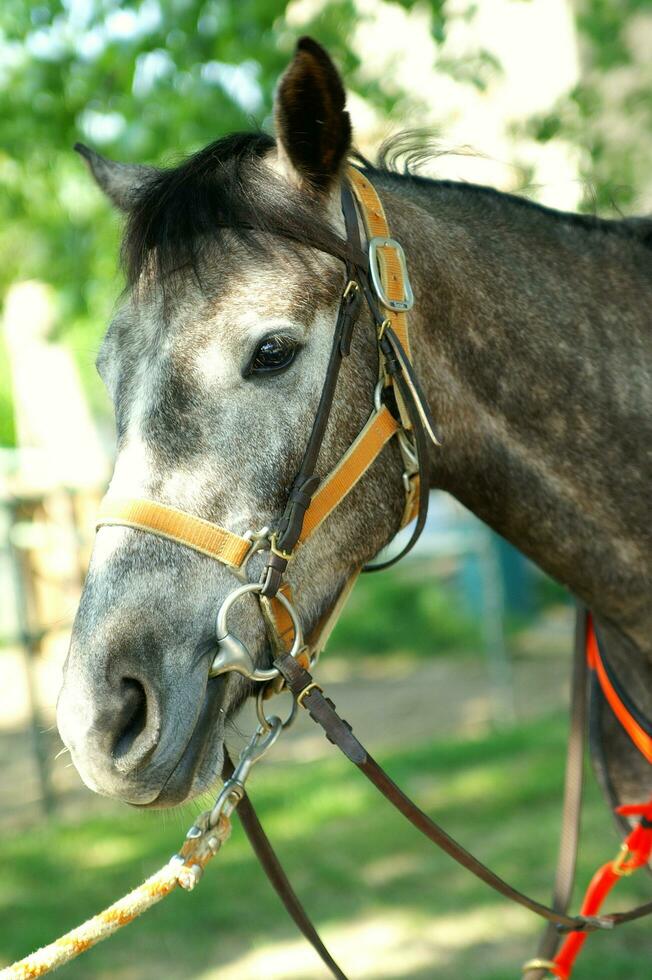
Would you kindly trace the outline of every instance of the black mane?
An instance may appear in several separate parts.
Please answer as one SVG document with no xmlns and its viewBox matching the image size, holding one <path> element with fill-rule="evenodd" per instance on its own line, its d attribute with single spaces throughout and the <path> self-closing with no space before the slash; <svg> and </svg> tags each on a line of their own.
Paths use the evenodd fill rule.
<svg viewBox="0 0 652 980">
<path fill-rule="evenodd" d="M 294 189 L 260 164 L 263 157 L 276 146 L 273 137 L 261 132 L 232 134 L 215 141 L 175 167 L 161 170 L 146 182 L 128 218 L 122 246 L 122 258 L 128 285 L 133 286 L 153 260 L 158 282 L 163 284 L 177 271 L 191 266 L 198 276 L 198 259 L 207 242 L 220 248 L 225 242 L 225 228 L 235 232 L 241 242 L 253 250 L 272 249 L 275 235 L 344 258 L 346 245 L 326 221 L 318 202 Z M 614 220 L 554 210 L 522 196 L 503 193 L 489 187 L 446 180 L 435 180 L 414 174 L 414 167 L 439 154 L 436 148 L 417 145 L 409 150 L 411 134 L 402 132 L 381 147 L 378 164 L 373 164 L 357 153 L 352 161 L 369 172 L 442 188 L 449 187 L 460 192 L 486 195 L 539 211 L 590 230 L 600 230 L 634 238 L 652 248 L 652 219 L 640 218 Z M 399 157 L 403 159 L 403 169 L 398 168 Z"/>
<path fill-rule="evenodd" d="M 273 248 L 273 239 L 260 233 L 269 233 L 343 257 L 346 245 L 327 223 L 318 202 L 292 188 L 261 164 L 262 157 L 276 146 L 273 138 L 261 132 L 231 134 L 212 143 L 174 167 L 158 171 L 145 184 L 128 218 L 122 245 L 122 260 L 129 286 L 133 286 L 153 261 L 158 280 L 162 283 L 174 273 L 190 265 L 198 273 L 198 259 L 207 243 L 219 247 L 223 246 L 225 228 L 235 232 L 242 243 L 254 250 Z"/>
<path fill-rule="evenodd" d="M 587 230 L 618 234 L 623 237 L 636 239 L 652 249 L 652 216 L 637 216 L 620 218 L 606 218 L 588 213 L 569 212 L 546 206 L 522 194 L 511 194 L 489 186 L 456 180 L 431 178 L 418 174 L 418 168 L 440 157 L 450 155 L 451 151 L 443 148 L 429 131 L 409 130 L 393 134 L 381 144 L 375 164 L 367 160 L 361 154 L 357 154 L 357 162 L 365 167 L 371 173 L 385 174 L 398 180 L 407 179 L 415 183 L 483 195 L 490 199 L 508 201 L 525 209 L 530 209 Z M 453 151 L 454 155 L 467 156 L 479 156 L 467 146 L 457 151 Z"/>
</svg>

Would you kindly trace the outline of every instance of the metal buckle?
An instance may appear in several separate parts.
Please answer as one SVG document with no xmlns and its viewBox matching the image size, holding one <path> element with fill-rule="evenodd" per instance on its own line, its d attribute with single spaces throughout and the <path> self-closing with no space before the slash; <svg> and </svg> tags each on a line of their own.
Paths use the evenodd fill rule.
<svg viewBox="0 0 652 980">
<path fill-rule="evenodd" d="M 269 537 L 269 546 L 272 553 L 281 558 L 289 562 L 294 553 L 285 551 L 279 548 L 277 543 L 278 539 L 278 532 L 273 532 Z"/>
<path fill-rule="evenodd" d="M 376 236 L 371 239 L 368 245 L 369 267 L 372 283 L 377 296 L 382 305 L 395 312 L 407 312 L 414 306 L 414 297 L 409 278 L 405 254 L 399 242 L 394 239 Z M 396 300 L 389 297 L 383 285 L 378 262 L 378 249 L 390 248 L 395 251 L 403 275 L 404 297 Z"/>
<path fill-rule="evenodd" d="M 377 332 L 377 338 L 379 345 L 382 340 L 386 331 L 387 327 L 391 327 L 391 319 L 384 319 L 378 327 Z"/>
<path fill-rule="evenodd" d="M 247 568 L 249 561 L 254 554 L 262 550 L 268 550 L 270 546 L 270 528 L 266 526 L 260 530 L 255 532 L 250 530 L 244 534 L 244 538 L 250 542 L 250 547 L 240 567 L 231 569 L 236 578 L 243 584 L 247 584 L 249 580 L 247 573 Z"/>
<path fill-rule="evenodd" d="M 613 873 L 620 877 L 627 877 L 633 874 L 637 869 L 639 865 L 627 865 L 628 859 L 634 858 L 635 854 L 631 850 L 625 841 L 620 846 L 618 854 L 612 861 L 612 869 Z"/>
<path fill-rule="evenodd" d="M 296 704 L 302 706 L 300 707 L 305 707 L 304 700 L 313 690 L 317 690 L 323 693 L 323 690 L 320 685 L 315 682 L 310 682 L 296 697 Z"/>
<path fill-rule="evenodd" d="M 542 969 L 548 971 L 551 976 L 555 978 L 559 977 L 559 966 L 552 960 L 536 957 L 523 964 L 522 971 L 524 973 L 534 970 L 540 970 Z"/>
</svg>

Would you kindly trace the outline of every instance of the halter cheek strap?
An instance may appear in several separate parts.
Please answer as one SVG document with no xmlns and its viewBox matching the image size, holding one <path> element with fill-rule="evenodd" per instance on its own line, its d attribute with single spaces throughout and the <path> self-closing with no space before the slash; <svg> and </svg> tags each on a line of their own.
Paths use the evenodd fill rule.
<svg viewBox="0 0 652 980">
<path fill-rule="evenodd" d="M 386 317 L 390 322 L 409 358 L 410 354 L 407 313 L 413 302 L 413 295 L 406 272 L 404 253 L 399 243 L 390 237 L 389 228 L 382 203 L 375 189 L 366 176 L 355 168 L 350 167 L 348 176 L 359 206 L 369 244 L 369 264 L 372 277 L 378 266 L 379 276 L 374 279 L 385 292 L 383 305 L 387 311 Z"/>
</svg>

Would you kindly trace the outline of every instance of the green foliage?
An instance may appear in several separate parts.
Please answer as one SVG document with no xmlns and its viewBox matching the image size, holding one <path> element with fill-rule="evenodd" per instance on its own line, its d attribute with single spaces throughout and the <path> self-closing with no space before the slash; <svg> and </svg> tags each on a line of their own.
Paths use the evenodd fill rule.
<svg viewBox="0 0 652 980">
<path fill-rule="evenodd" d="M 96 407 L 106 405 L 91 374 L 94 355 L 122 283 L 116 268 L 119 221 L 90 180 L 72 147 L 79 138 L 114 158 L 162 164 L 171 162 L 231 130 L 271 125 L 273 89 L 290 56 L 299 29 L 287 15 L 287 0 L 100 0 L 2 0 L 0 14 L 0 296 L 13 281 L 39 278 L 55 287 L 60 305 L 59 333 L 78 348 L 82 375 Z M 529 131 L 542 141 L 564 138 L 581 151 L 584 175 L 591 185 L 584 207 L 606 211 L 635 206 L 635 197 L 652 164 L 642 138 L 652 130 L 652 89 L 649 78 L 625 91 L 618 110 L 636 121 L 630 141 L 600 125 L 608 86 L 597 84 L 595 77 L 631 63 L 627 30 L 633 18 L 652 8 L 651 0 L 582 0 L 576 18 L 583 37 L 585 68 L 581 84 L 550 114 L 529 123 Z M 414 120 L 430 93 L 404 92 L 391 72 L 358 57 L 350 39 L 367 14 L 352 0 L 331 0 L 315 7 L 314 17 L 299 28 L 323 41 L 340 65 L 348 88 L 361 96 L 386 119 L 387 130 L 402 128 L 406 117 Z M 463 84 L 485 90 L 501 70 L 495 56 L 480 43 L 474 53 L 452 58 L 441 47 L 456 21 L 473 21 L 480 5 L 469 1 L 452 10 L 443 0 L 389 0 L 410 11 L 425 11 L 436 46 L 438 68 Z M 12 440 L 7 387 L 3 378 L 1 441 Z M 396 49 L 397 63 L 407 53 Z"/>
<path fill-rule="evenodd" d="M 453 59 L 439 59 L 438 64 L 439 68 L 447 71 L 456 81 L 470 84 L 482 92 L 486 91 L 492 81 L 502 73 L 502 67 L 497 58 L 488 50 L 481 48 L 471 56 L 461 61 Z"/>
<path fill-rule="evenodd" d="M 447 24 L 450 18 L 450 14 L 445 9 L 445 4 L 444 0 L 429 0 L 427 6 L 431 16 L 431 32 L 433 37 L 439 44 L 445 40 Z M 424 0 L 397 0 L 398 4 L 407 10 L 411 10 L 417 7 L 424 7 Z M 465 18 L 472 18 L 475 14 L 475 4 L 470 4 L 467 10 L 462 9 L 460 15 Z"/>
<path fill-rule="evenodd" d="M 578 26 L 591 45 L 594 64 L 600 69 L 607 70 L 630 62 L 631 56 L 623 35 L 623 29 L 633 15 L 652 8 L 651 0 L 586 0 L 580 5 L 577 19 Z"/>
<path fill-rule="evenodd" d="M 333 750 L 333 756 L 317 762 L 259 766 L 252 781 L 252 796 L 293 882 L 320 928 L 346 934 L 370 921 L 414 924 L 433 939 L 430 958 L 419 967 L 399 975 L 414 978 L 500 980 L 517 975 L 520 964 L 534 951 L 542 926 L 537 918 L 516 910 L 436 850 L 382 801 L 358 771 Z M 436 819 L 518 887 L 545 898 L 550 889 L 556 852 L 567 719 L 555 716 L 481 739 L 428 743 L 381 759 L 392 776 Z M 4 836 L 0 868 L 1 962 L 10 961 L 62 933 L 126 892 L 177 849 L 193 814 L 136 813 L 117 806 L 108 816 L 81 818 L 78 823 L 40 825 L 37 833 L 21 831 Z M 299 941 L 292 924 L 264 878 L 236 822 L 233 835 L 191 895 L 176 893 L 141 919 L 65 968 L 68 978 L 151 980 L 154 976 L 187 977 L 211 976 L 261 944 Z M 588 939 L 576 976 L 615 980 L 648 980 L 651 949 L 648 924 L 643 922 Z M 590 780 L 578 877 L 583 886 L 595 868 L 616 853 L 617 843 L 609 812 Z M 644 873 L 620 884 L 616 907 L 644 899 L 650 888 Z M 345 970 L 353 949 L 343 941 Z"/>
<path fill-rule="evenodd" d="M 582 50 L 582 76 L 578 85 L 560 100 L 553 110 L 527 122 L 524 129 L 537 140 L 563 139 L 581 151 L 581 174 L 585 187 L 582 209 L 588 212 L 616 216 L 650 208 L 650 202 L 640 198 L 641 189 L 649 189 L 649 175 L 652 164 L 652 76 L 650 59 L 635 50 L 636 17 L 652 13 L 652 0 L 583 0 L 578 6 L 576 21 Z"/>
<path fill-rule="evenodd" d="M 454 650 L 470 651 L 478 648 L 480 641 L 477 625 L 468 615 L 452 588 L 434 580 L 397 569 L 383 574 L 362 575 L 358 581 L 347 606 L 346 615 L 338 622 L 329 647 L 334 652 L 354 651 L 365 654 L 388 655 L 397 653 L 416 657 L 433 655 Z"/>
</svg>

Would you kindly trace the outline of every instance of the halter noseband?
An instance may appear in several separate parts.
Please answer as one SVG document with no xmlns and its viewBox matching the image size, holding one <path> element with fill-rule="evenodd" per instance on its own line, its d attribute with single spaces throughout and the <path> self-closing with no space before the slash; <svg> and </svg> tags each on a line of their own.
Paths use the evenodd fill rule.
<svg viewBox="0 0 652 980">
<path fill-rule="evenodd" d="M 351 166 L 342 196 L 347 245 L 345 261 L 347 280 L 340 303 L 324 385 L 306 449 L 277 527 L 241 536 L 201 518 L 151 500 L 104 498 L 96 526 L 120 525 L 155 534 L 224 563 L 245 583 L 228 596 L 218 616 L 218 650 L 211 668 L 211 676 L 233 670 L 261 683 L 279 674 L 276 669 L 257 670 L 249 652 L 225 627 L 226 611 L 241 594 L 257 593 L 273 647 L 306 654 L 310 662 L 319 654 L 360 569 L 353 574 L 334 607 L 317 626 L 304 646 L 300 626 L 284 577 L 290 559 L 359 481 L 391 438 L 396 435 L 404 463 L 405 507 L 400 527 L 417 518 L 411 538 L 398 555 L 367 570 L 385 568 L 399 560 L 413 547 L 423 528 L 427 513 L 429 485 L 428 440 L 439 444 L 430 413 L 411 364 L 407 318 L 413 299 L 403 249 L 390 235 L 382 203 L 367 177 Z M 364 296 L 378 333 L 379 375 L 373 410 L 368 421 L 330 474 L 322 482 L 314 472 L 331 411 L 341 363 L 350 352 L 351 338 Z M 245 569 L 250 556 L 260 549 L 268 552 L 260 583 L 248 583 Z M 358 210 L 362 218 L 368 245 L 364 252 L 358 230 Z"/>
</svg>

